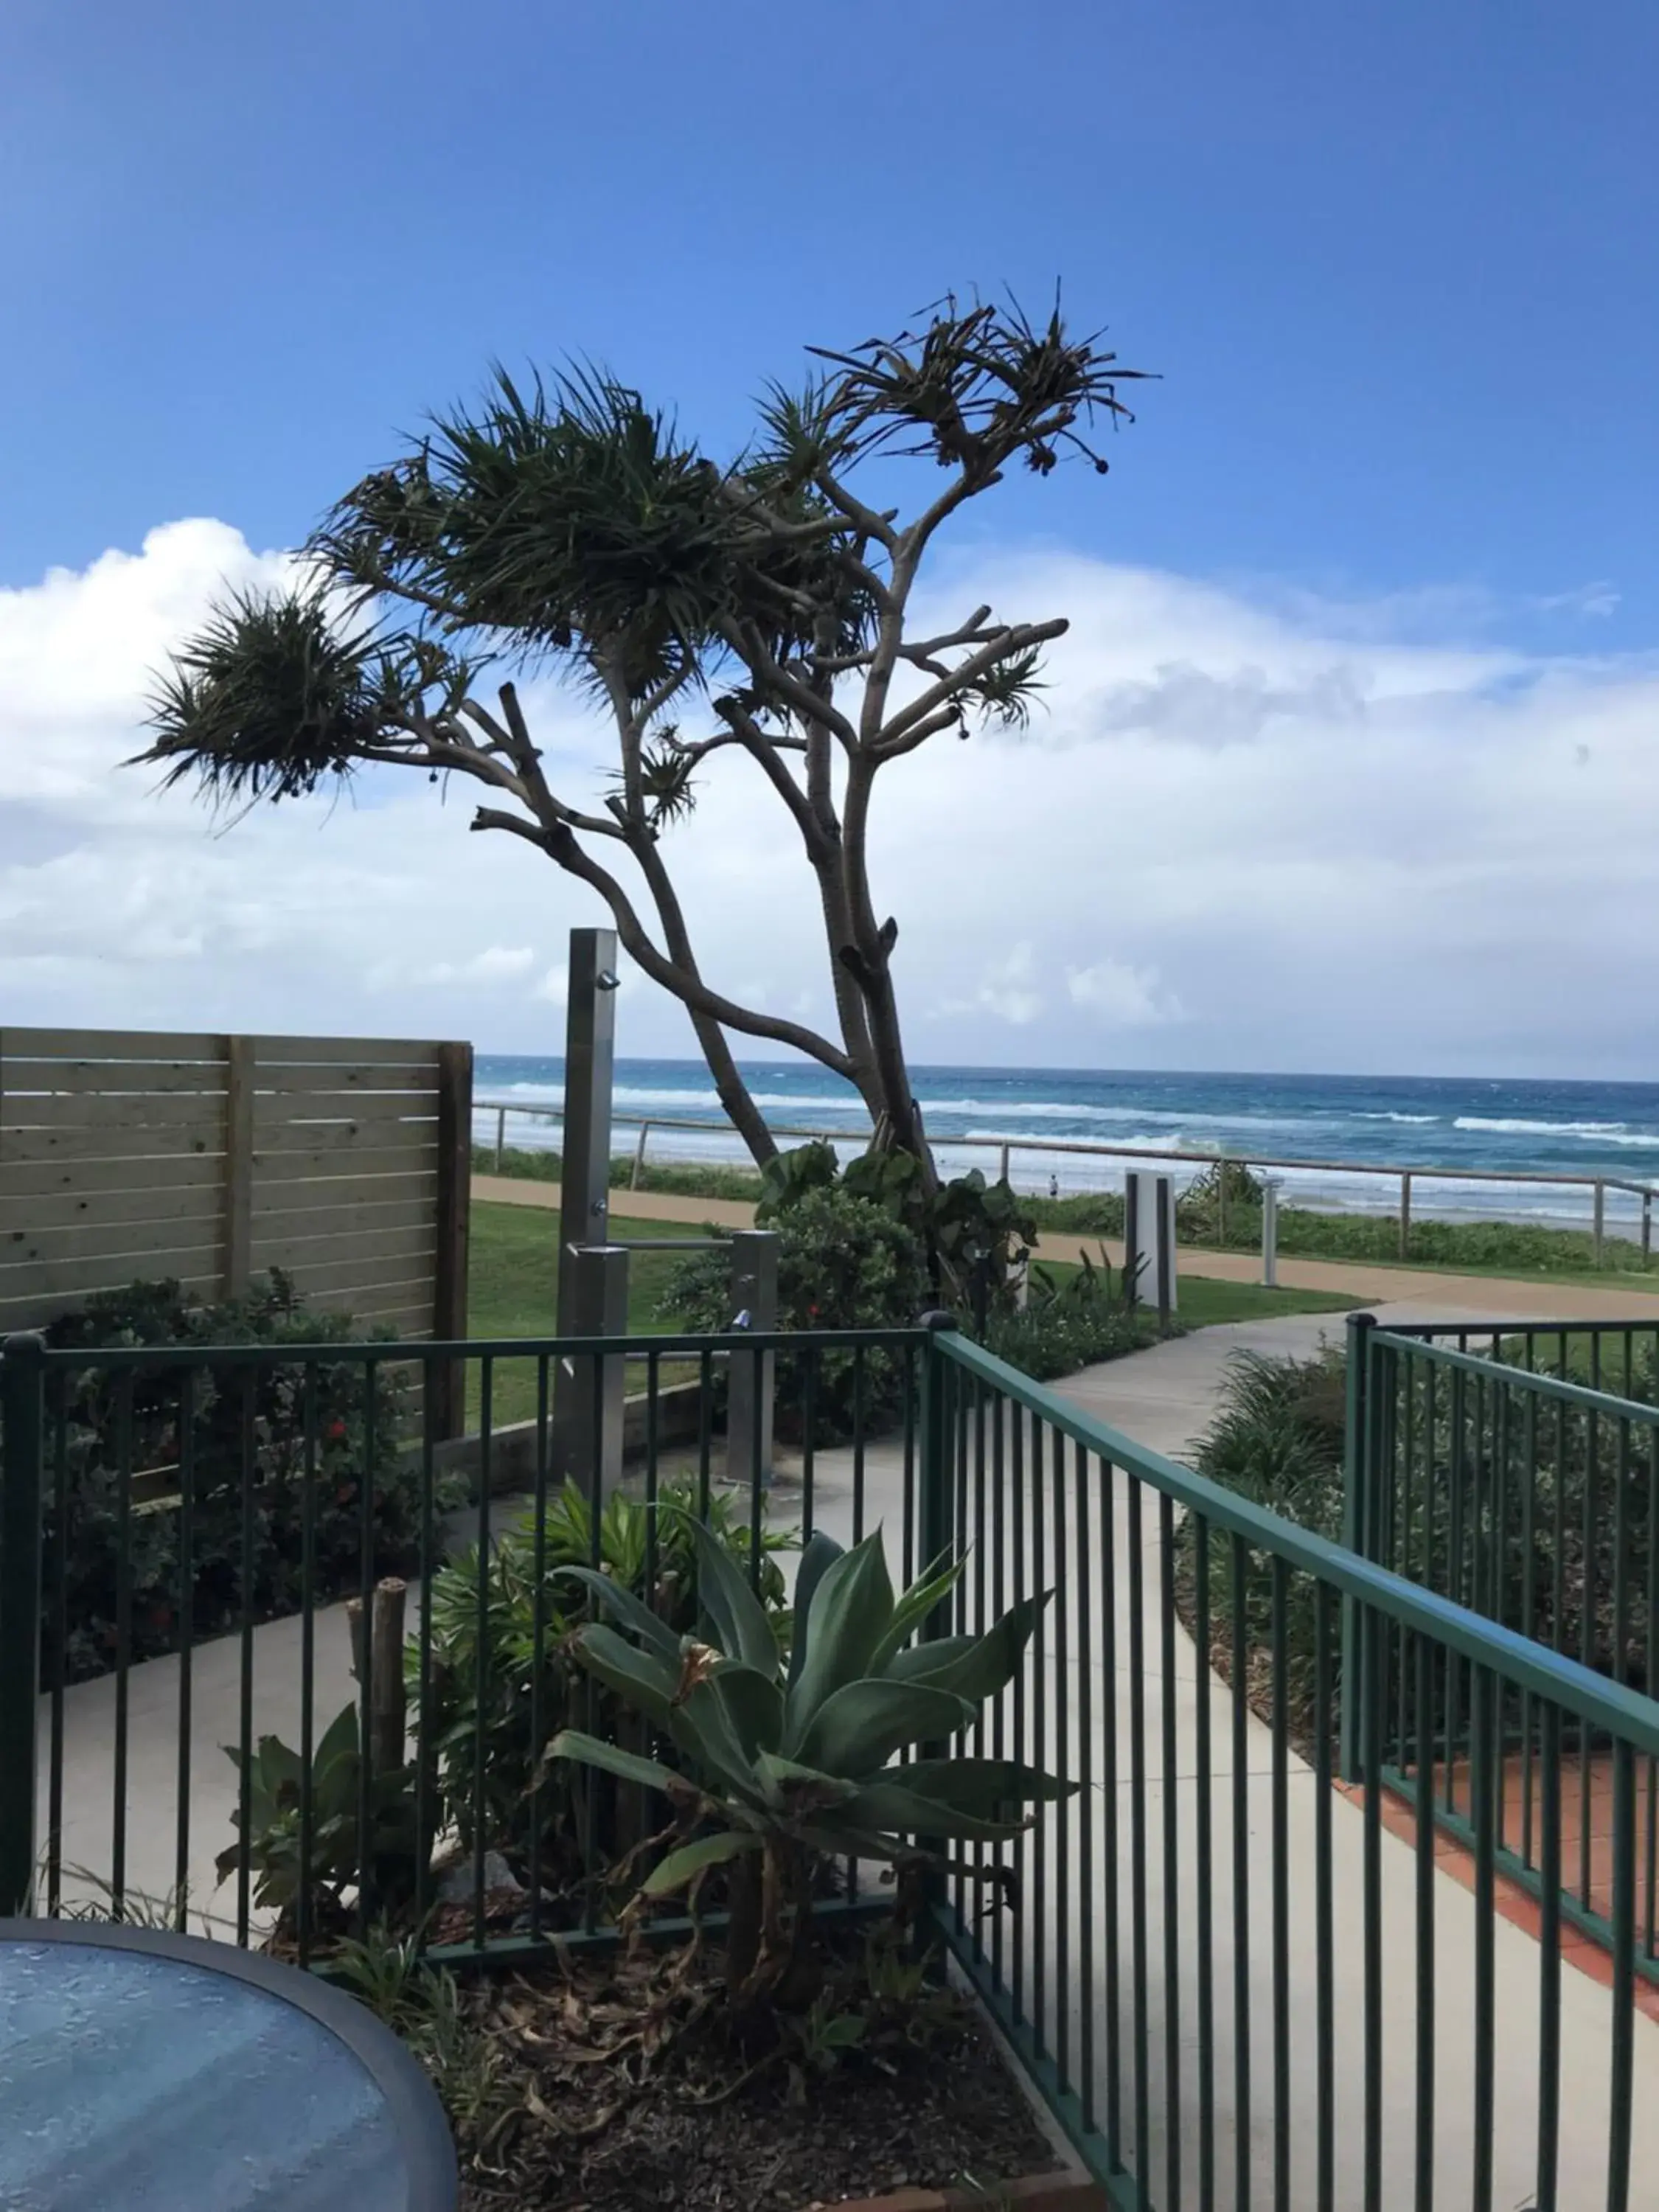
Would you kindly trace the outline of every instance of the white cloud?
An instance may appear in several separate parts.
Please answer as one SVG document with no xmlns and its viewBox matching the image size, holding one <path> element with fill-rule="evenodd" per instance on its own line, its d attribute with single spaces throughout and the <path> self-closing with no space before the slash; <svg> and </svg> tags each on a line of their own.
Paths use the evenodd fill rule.
<svg viewBox="0 0 1659 2212">
<path fill-rule="evenodd" d="M 978 1012 L 988 1013 L 999 1021 L 1019 1028 L 1034 1022 L 1043 1010 L 1044 1000 L 1037 986 L 1036 963 L 1030 941 L 1017 943 L 1006 956 L 990 962 L 984 971 L 979 988 L 971 998 L 947 1000 L 937 1011 L 945 1015 L 970 1014 Z"/>
<path fill-rule="evenodd" d="M 459 962 L 441 961 L 425 971 L 419 980 L 431 984 L 465 983 L 488 986 L 516 980 L 526 975 L 537 963 L 534 950 L 527 946 L 512 948 L 493 945 Z"/>
<path fill-rule="evenodd" d="M 938 1062 L 1179 1056 L 1188 1065 L 1651 1073 L 1649 1007 L 1659 994 L 1659 665 L 1525 657 L 1493 642 L 1493 624 L 1428 592 L 1407 624 L 1391 601 L 1328 605 L 1045 553 L 1013 552 L 962 564 L 929 620 L 988 599 L 1000 612 L 1071 615 L 1030 735 L 935 743 L 883 774 L 871 834 L 878 911 L 899 920 L 896 971 L 914 1054 Z M 384 772 L 351 795 L 255 810 L 231 824 L 120 763 L 139 748 L 148 673 L 201 615 L 221 577 L 250 585 L 283 572 L 222 523 L 194 520 L 157 528 L 142 547 L 0 595 L 0 942 L 6 1021 L 470 1035 L 485 1049 L 559 1050 L 564 932 L 606 919 L 595 897 L 519 840 L 467 834 L 467 793 Z M 825 1025 L 833 984 L 812 887 L 775 797 L 740 757 L 709 760 L 698 816 L 665 842 L 709 981 Z M 606 739 L 581 701 L 532 686 L 526 700 L 560 787 L 578 802 L 603 792 Z M 684 1016 L 633 975 L 618 1041 L 624 1054 L 694 1051 Z M 1559 596 L 1592 616 L 1606 587 Z"/>
<path fill-rule="evenodd" d="M 1162 991 L 1156 969 L 1139 969 L 1109 957 L 1085 968 L 1069 968 L 1066 975 L 1067 994 L 1073 1004 L 1088 1010 L 1110 1028 L 1157 1027 L 1185 1018 L 1180 1003 Z"/>
</svg>

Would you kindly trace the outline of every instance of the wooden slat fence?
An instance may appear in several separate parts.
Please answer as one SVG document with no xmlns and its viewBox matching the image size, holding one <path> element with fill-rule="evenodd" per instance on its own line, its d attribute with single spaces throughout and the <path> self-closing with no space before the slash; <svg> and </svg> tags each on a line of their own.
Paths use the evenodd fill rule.
<svg viewBox="0 0 1659 2212">
<path fill-rule="evenodd" d="M 0 1333 L 40 1326 L 98 1291 L 142 1279 L 175 1278 L 204 1297 L 234 1294 L 272 1266 L 288 1269 L 306 1297 L 410 1336 L 465 1336 L 472 1048 L 460 1043 L 0 1028 Z"/>
</svg>

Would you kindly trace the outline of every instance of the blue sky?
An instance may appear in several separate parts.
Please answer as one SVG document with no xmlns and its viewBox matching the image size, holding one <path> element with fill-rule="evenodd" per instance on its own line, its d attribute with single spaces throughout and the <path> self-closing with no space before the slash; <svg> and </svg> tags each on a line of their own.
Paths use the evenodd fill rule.
<svg viewBox="0 0 1659 2212">
<path fill-rule="evenodd" d="M 940 574 L 940 605 L 1073 617 L 1034 735 L 920 757 L 884 801 L 877 892 L 897 911 L 911 1048 L 921 1060 L 1654 1076 L 1649 1007 L 1659 989 L 1659 540 L 1652 524 L 1659 465 L 1659 9 L 1649 0 L 1396 0 L 1390 7 L 1203 0 L 778 5 L 290 1 L 279 9 L 11 0 L 0 25 L 0 931 L 9 1018 L 467 1035 L 493 1049 L 547 1048 L 563 930 L 599 918 L 538 855 L 467 836 L 422 784 L 339 809 L 282 808 L 221 836 L 185 796 L 162 802 L 131 771 L 148 675 L 227 577 L 259 582 L 336 494 L 501 361 L 602 360 L 666 404 L 715 452 L 737 446 L 762 382 L 798 372 L 804 347 L 889 331 L 952 286 L 1066 302 L 1161 381 L 1139 387 L 1106 483 L 1076 468 L 976 505 Z M 777 823 L 723 769 L 676 852 L 707 971 L 736 994 L 819 1018 L 825 957 Z M 604 737 L 553 697 L 538 707 L 572 775 L 598 775 Z M 674 1009 L 638 994 L 629 1048 L 687 1049 Z"/>
<path fill-rule="evenodd" d="M 227 517 L 258 545 L 290 542 L 336 490 L 431 406 L 476 386 L 483 362 L 593 353 L 667 398 L 716 443 L 741 434 L 745 399 L 763 374 L 791 370 L 804 341 L 861 337 L 950 287 L 1009 285 L 1040 302 L 1060 276 L 1078 316 L 1109 323 L 1127 360 L 1162 371 L 1103 494 L 1083 473 L 1022 506 L 1025 525 L 1114 557 L 1214 574 L 1267 574 L 1334 592 L 1479 588 L 1529 603 L 1607 581 L 1620 596 L 1603 644 L 1651 643 L 1659 629 L 1659 557 L 1645 487 L 1659 479 L 1656 98 L 1659 12 L 1644 0 L 1242 5 L 1236 0 L 1056 0 L 1021 12 L 972 0 L 838 0 L 837 6 L 598 4 L 290 2 L 280 8 L 13 0 L 0 41 L 0 173 L 12 215 L 0 253 L 16 321 L 0 364 L 6 453 L 3 579 L 21 584 L 184 514 Z"/>
</svg>

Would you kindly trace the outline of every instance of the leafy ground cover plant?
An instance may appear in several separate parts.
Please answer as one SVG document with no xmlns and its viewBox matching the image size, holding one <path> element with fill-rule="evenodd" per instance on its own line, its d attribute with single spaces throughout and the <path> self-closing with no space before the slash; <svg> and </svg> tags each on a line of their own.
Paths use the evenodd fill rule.
<svg viewBox="0 0 1659 2212">
<path fill-rule="evenodd" d="M 106 1671 L 122 1656 L 133 1662 L 178 1650 L 186 1625 L 197 1642 L 222 1632 L 239 1620 L 245 1599 L 256 1621 L 295 1611 L 301 1601 L 307 1465 L 314 1466 L 311 1539 L 316 1595 L 325 1601 L 361 1583 L 366 1484 L 374 1574 L 406 1572 L 415 1563 L 420 1506 L 418 1471 L 403 1450 L 412 1414 L 410 1385 L 389 1359 L 371 1377 L 361 1358 L 320 1363 L 307 1378 L 299 1366 L 195 1369 L 185 1399 L 177 1366 L 100 1371 L 96 1354 L 114 1347 L 357 1344 L 373 1340 L 345 1316 L 308 1306 L 289 1277 L 276 1270 L 239 1299 L 202 1303 L 173 1282 L 139 1282 L 121 1291 L 97 1294 L 46 1331 L 50 1346 L 88 1353 L 88 1366 L 68 1376 L 48 1407 L 50 1454 L 61 1412 L 65 1468 L 62 1498 L 50 1464 L 42 1539 L 49 1593 L 43 1616 L 43 1675 L 73 1681 Z M 188 1581 L 183 1570 L 177 1498 L 188 1448 L 192 1506 Z M 252 1472 L 252 1529 L 241 1510 L 244 1464 Z M 129 1563 L 123 1626 L 119 1562 L 125 1547 Z"/>
</svg>

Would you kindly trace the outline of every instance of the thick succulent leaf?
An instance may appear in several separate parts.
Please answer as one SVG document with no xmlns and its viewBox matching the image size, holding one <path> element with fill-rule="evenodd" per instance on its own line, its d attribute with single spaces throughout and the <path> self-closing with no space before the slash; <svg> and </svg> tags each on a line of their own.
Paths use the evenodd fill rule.
<svg viewBox="0 0 1659 2212">
<path fill-rule="evenodd" d="M 941 1674 L 954 1662 L 977 1650 L 982 1639 L 975 1635 L 954 1635 L 908 1646 L 892 1654 L 883 1669 L 884 1678 L 893 1680 L 914 1680 Z"/>
<path fill-rule="evenodd" d="M 965 1700 L 933 1685 L 865 1679 L 835 1690 L 816 1713 L 794 1753 L 805 1764 L 854 1779 L 876 1775 L 899 1749 L 911 1743 L 950 1739 L 974 1717 L 975 1708 Z"/>
<path fill-rule="evenodd" d="M 890 1626 L 894 1600 L 879 1528 L 826 1568 L 813 1594 L 806 1626 L 807 1648 L 803 1664 L 789 1692 L 784 1748 L 798 1752 L 819 1709 L 837 1690 L 868 1676 L 871 1660 Z"/>
<path fill-rule="evenodd" d="M 956 1586 L 966 1565 L 965 1559 L 952 1560 L 947 1552 L 929 1565 L 923 1576 L 899 1596 L 895 1607 L 891 1624 L 872 1657 L 870 1673 L 878 1674 L 887 1671 L 890 1661 L 899 1652 L 934 1608 Z"/>
<path fill-rule="evenodd" d="M 713 1677 L 704 1677 L 672 1709 L 669 1730 L 675 1742 L 700 1768 L 710 1784 L 722 1792 L 733 1795 L 747 1804 L 758 1805 L 763 1802 L 752 1758 L 745 1752 L 726 1704 L 714 1686 Z"/>
<path fill-rule="evenodd" d="M 629 1643 L 605 1623 L 592 1623 L 583 1628 L 574 1642 L 574 1652 L 586 1670 L 662 1730 L 669 1729 L 672 1706 L 678 1685 L 678 1672 L 664 1660 Z"/>
<path fill-rule="evenodd" d="M 968 1814 L 985 1818 L 998 1818 L 1021 1805 L 1060 1802 L 1076 1793 L 1079 1785 L 1015 1760 L 966 1756 L 919 1759 L 907 1764 L 901 1771 L 905 1787 Z"/>
<path fill-rule="evenodd" d="M 978 1705 L 1000 1693 L 1018 1670 L 1023 1655 L 1052 1592 L 1045 1590 L 1018 1603 L 979 1638 L 945 1638 L 933 1644 L 922 1644 L 899 1656 L 889 1670 L 891 1676 L 914 1682 L 926 1681 L 949 1690 Z M 930 1662 L 925 1656 L 950 1650 L 951 1657 Z"/>
<path fill-rule="evenodd" d="M 554 1759 L 566 1759 L 599 1769 L 623 1780 L 665 1793 L 678 1786 L 684 1790 L 684 1778 L 650 1759 L 582 1732 L 566 1729 L 556 1735 L 547 1746 L 541 1765 Z"/>
<path fill-rule="evenodd" d="M 608 1574 L 587 1567 L 570 1566 L 559 1571 L 559 1578 L 575 1582 L 588 1591 L 620 1626 L 636 1635 L 645 1648 L 672 1663 L 678 1659 L 681 1639 L 644 1601 Z"/>
<path fill-rule="evenodd" d="M 905 1786 L 904 1782 L 879 1780 L 861 1786 L 852 1798 L 824 1816 L 824 1825 L 834 1826 L 843 1821 L 854 1828 L 937 1839 L 993 1843 L 1009 1840 L 1021 1833 L 1029 1824 L 1025 1820 L 1006 1820 L 976 1815 Z M 894 1769 L 896 1774 L 908 1775 L 909 1768 Z"/>
<path fill-rule="evenodd" d="M 734 1662 L 716 1667 L 708 1679 L 725 1706 L 734 1735 L 748 1760 L 754 1760 L 763 1753 L 776 1753 L 781 1741 L 784 1718 L 784 1697 L 775 1674 Z"/>
<path fill-rule="evenodd" d="M 792 1690 L 803 1666 L 808 1647 L 810 1613 L 813 1596 L 825 1572 L 835 1561 L 844 1556 L 844 1547 L 823 1532 L 813 1532 L 805 1548 L 797 1576 L 793 1595 L 793 1629 L 788 1676 Z"/>
<path fill-rule="evenodd" d="M 757 1773 L 769 1808 L 775 1810 L 816 1811 L 850 1801 L 857 1790 L 856 1784 L 780 1756 L 765 1753 L 757 1762 Z"/>
<path fill-rule="evenodd" d="M 685 1889 L 708 1869 L 761 1849 L 762 1837 L 756 1832 L 732 1830 L 702 1837 L 669 1853 L 653 1870 L 641 1886 L 643 1894 L 653 1898 L 672 1895 Z"/>
<path fill-rule="evenodd" d="M 726 1656 L 754 1668 L 776 1674 L 779 1659 L 777 1638 L 771 1617 L 750 1583 L 746 1573 L 726 1545 L 693 1516 L 689 1524 L 697 1557 L 699 1601 L 714 1631 L 720 1648 Z"/>
</svg>

